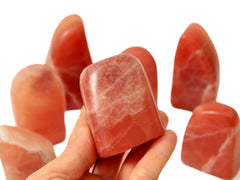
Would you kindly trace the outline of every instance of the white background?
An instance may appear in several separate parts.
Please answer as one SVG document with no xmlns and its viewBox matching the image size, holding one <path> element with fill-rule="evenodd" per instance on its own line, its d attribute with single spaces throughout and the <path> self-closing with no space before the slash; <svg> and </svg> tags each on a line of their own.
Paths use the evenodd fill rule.
<svg viewBox="0 0 240 180">
<path fill-rule="evenodd" d="M 45 60 L 53 33 L 59 22 L 66 16 L 74 13 L 79 15 L 83 18 L 89 47 L 93 62 L 115 55 L 132 46 L 141 46 L 147 49 L 153 56 L 157 62 L 159 90 L 158 101 L 159 109 L 163 110 L 169 115 L 169 124 L 168 128 L 173 130 L 177 133 L 178 141 L 175 152 L 162 172 L 159 179 L 163 179 L 172 180 L 176 179 L 195 180 L 215 180 L 219 179 L 201 172 L 184 165 L 180 160 L 180 156 L 182 140 L 187 123 L 192 112 L 176 109 L 171 106 L 170 99 L 172 76 L 174 57 L 178 41 L 181 35 L 190 23 L 196 22 L 202 25 L 208 33 L 212 40 L 217 50 L 220 63 L 220 84 L 218 97 L 218 101 L 233 107 L 240 113 L 240 98 L 239 94 L 240 90 L 239 81 L 240 73 L 239 69 L 240 53 L 240 4 L 235 1 L 204 0 L 196 2 L 183 0 L 169 1 L 132 0 L 110 1 L 99 0 L 93 1 L 66 1 L 52 0 L 50 1 L 0 1 L 0 80 L 1 86 L 0 101 L 0 124 L 14 125 L 14 121 L 11 108 L 10 97 L 10 90 L 11 82 L 15 74 L 22 68 L 28 65 L 38 63 L 43 64 Z M 66 112 L 65 117 L 68 138 L 79 114 L 79 110 Z M 57 155 L 61 154 L 66 144 L 66 140 L 55 147 Z M 3 177 L 3 172 L 0 166 L 1 172 L 1 177 Z"/>
</svg>

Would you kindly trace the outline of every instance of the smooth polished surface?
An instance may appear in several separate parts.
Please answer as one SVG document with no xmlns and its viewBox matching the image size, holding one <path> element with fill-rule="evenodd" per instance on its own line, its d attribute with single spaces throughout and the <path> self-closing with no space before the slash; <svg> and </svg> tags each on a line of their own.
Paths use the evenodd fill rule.
<svg viewBox="0 0 240 180">
<path fill-rule="evenodd" d="M 2 164 L 4 169 L 5 175 L 7 180 L 25 180 L 27 177 L 29 175 L 43 166 L 55 158 L 55 152 L 54 154 L 53 144 L 48 140 L 42 136 L 31 131 L 24 129 L 16 127 L 1 125 L 0 128 L 0 156 Z"/>
<path fill-rule="evenodd" d="M 95 63 L 85 69 L 82 74 L 80 80 L 80 85 L 84 103 L 89 119 L 94 139 L 98 152 L 101 157 L 107 157 L 115 155 L 162 135 L 164 131 L 159 113 L 149 83 L 142 67 L 138 59 L 133 56 L 125 54 L 120 54 Z"/>
<path fill-rule="evenodd" d="M 195 108 L 200 104 L 209 101 L 216 100 L 218 92 L 219 80 L 219 65 L 217 53 L 215 48 L 210 38 L 205 30 L 198 24 L 194 23 L 190 24 L 180 38 L 175 56 L 173 78 L 171 96 L 171 102 L 173 106 L 178 108 L 192 111 Z"/>
<path fill-rule="evenodd" d="M 126 49 L 121 53 L 125 53 L 130 54 L 134 56 L 139 59 L 143 66 L 146 73 L 152 89 L 156 101 L 157 103 L 158 91 L 158 87 L 157 72 L 157 68 L 156 63 L 153 57 L 148 50 L 142 47 L 137 46 L 135 47 L 131 47 Z"/>
<path fill-rule="evenodd" d="M 31 130 L 42 135 L 50 140 L 53 144 L 57 144 L 64 141 L 66 135 L 65 124 L 65 111 L 66 103 L 64 87 L 63 83 L 59 77 L 49 66 L 40 64 L 33 64 L 23 68 L 17 73 L 12 81 L 11 88 L 11 101 L 13 116 L 14 114 L 15 126 Z"/>
<path fill-rule="evenodd" d="M 128 47 L 137 46 L 141 46 L 147 49 L 153 56 L 157 63 L 158 75 L 158 107 L 168 115 L 169 119 L 168 129 L 174 130 L 178 137 L 178 141 L 175 151 L 160 175 L 159 180 L 219 180 L 219 178 L 207 174 L 185 165 L 181 162 L 180 155 L 184 132 L 192 112 L 179 109 L 172 107 L 170 99 L 174 58 L 179 38 L 189 24 L 193 22 L 199 23 L 206 29 L 214 44 L 217 50 L 220 63 L 220 80 L 218 96 L 217 100 L 234 108 L 240 113 L 239 101 L 240 101 L 238 80 L 240 76 L 239 66 L 240 52 L 240 28 L 239 21 L 240 13 L 238 0 L 228 1 L 210 0 L 204 0 L 196 4 L 196 1 L 187 0 L 161 1 L 141 1 L 137 0 L 107 1 L 66 1 L 52 0 L 50 1 L 5 1 L 0 1 L 1 27 L 0 40 L 2 67 L 0 72 L 1 86 L 0 100 L 1 113 L 0 124 L 15 125 L 10 102 L 9 91 L 13 76 L 24 66 L 34 63 L 44 63 L 51 39 L 54 31 L 59 22 L 66 16 L 73 13 L 79 14 L 83 18 L 89 47 L 93 62 L 96 62 L 121 52 Z M 79 115 L 79 110 L 75 110 L 65 112 L 66 134 L 65 142 L 55 145 L 56 154 L 59 155 L 63 152 L 67 144 L 71 132 Z M 0 177 L 4 177 L 3 170 L 0 162 Z"/>
<path fill-rule="evenodd" d="M 182 160 L 185 164 L 204 172 L 211 174 L 220 178 L 227 179 L 232 179 L 236 174 L 239 170 L 240 166 L 240 127 L 239 118 L 237 112 L 232 108 L 223 104 L 215 102 L 209 102 L 199 106 L 195 109 L 186 129 L 182 147 Z"/>
<path fill-rule="evenodd" d="M 64 83 L 65 90 L 66 96 L 66 110 L 80 109 L 82 105 L 82 100 L 79 85 L 79 78 L 81 73 L 84 68 L 92 63 L 90 53 L 88 47 L 83 21 L 81 17 L 77 15 L 73 14 L 66 17 L 60 22 L 53 35 L 51 43 L 46 61 L 46 64 L 50 65 L 59 75 Z"/>
</svg>

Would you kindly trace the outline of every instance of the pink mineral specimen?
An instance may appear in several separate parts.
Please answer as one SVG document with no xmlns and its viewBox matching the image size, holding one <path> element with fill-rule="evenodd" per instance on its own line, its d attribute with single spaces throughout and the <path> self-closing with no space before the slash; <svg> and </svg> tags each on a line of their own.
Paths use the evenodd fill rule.
<svg viewBox="0 0 240 180">
<path fill-rule="evenodd" d="M 126 49 L 121 53 L 125 53 L 130 54 L 138 58 L 142 64 L 144 68 L 151 86 L 156 102 L 157 102 L 158 92 L 158 87 L 157 70 L 157 66 L 155 60 L 148 50 L 142 47 L 137 46 L 133 46 L 135 47 L 131 47 Z"/>
<path fill-rule="evenodd" d="M 136 57 L 126 54 L 120 54 L 95 63 L 86 68 L 81 75 L 80 80 L 80 84 L 83 100 L 89 119 L 91 129 L 98 153 L 100 157 L 109 157 L 115 155 L 144 143 L 160 136 L 164 133 L 162 123 L 150 85 L 142 65 Z"/>
<path fill-rule="evenodd" d="M 182 161 L 187 165 L 191 167 L 195 168 L 199 170 L 224 179 L 232 179 L 240 169 L 240 127 L 239 118 L 237 112 L 232 108 L 226 105 L 215 102 L 209 102 L 203 104 L 199 106 L 194 110 L 191 118 L 186 129 L 182 147 Z"/>
<path fill-rule="evenodd" d="M 80 91 L 79 84 L 79 78 L 81 73 L 84 68 L 92 63 L 92 61 L 88 46 L 85 30 L 83 19 L 79 16 L 75 14 L 67 16 L 60 22 L 55 31 L 52 38 L 51 43 L 46 60 L 46 64 L 53 68 L 57 73 L 60 77 L 63 82 L 65 88 L 66 102 L 66 110 L 73 110 L 80 109 L 83 104 Z"/>
<path fill-rule="evenodd" d="M 17 127 L 2 125 L 0 125 L 0 156 L 3 167 L 5 174 L 7 180 L 26 180 L 27 177 L 34 172 L 45 165 L 56 157 L 55 154 L 53 144 L 49 140 L 42 136 L 32 131 L 25 129 Z"/>
<path fill-rule="evenodd" d="M 217 53 L 215 48 L 210 38 L 207 33 L 199 24 L 194 23 L 189 25 L 189 26 L 186 30 L 182 35 L 179 41 L 175 56 L 173 77 L 171 97 L 171 102 L 174 107 L 191 111 L 195 108 L 200 104 L 210 101 L 216 100 L 218 91 L 219 83 L 219 63 Z"/>
</svg>

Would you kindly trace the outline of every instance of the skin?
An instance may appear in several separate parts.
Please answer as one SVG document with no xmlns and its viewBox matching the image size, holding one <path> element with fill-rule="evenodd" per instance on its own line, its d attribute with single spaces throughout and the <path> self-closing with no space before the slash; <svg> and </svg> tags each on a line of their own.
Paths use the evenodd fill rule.
<svg viewBox="0 0 240 180">
<path fill-rule="evenodd" d="M 92 180 L 108 180 L 117 179 L 121 180 L 125 179 L 136 180 L 153 180 L 158 179 L 160 173 L 170 157 L 175 148 L 177 137 L 175 133 L 170 130 L 166 130 L 165 134 L 157 139 L 151 141 L 122 154 L 104 159 L 98 158 L 94 143 L 87 121 L 85 109 L 83 106 L 80 116 L 70 137 L 66 148 L 61 155 L 28 177 L 27 180 L 45 179 L 46 180 L 73 180 L 78 179 L 85 180 L 83 179 Z M 163 112 L 160 113 L 164 120 L 165 129 L 168 122 L 168 116 Z"/>
</svg>

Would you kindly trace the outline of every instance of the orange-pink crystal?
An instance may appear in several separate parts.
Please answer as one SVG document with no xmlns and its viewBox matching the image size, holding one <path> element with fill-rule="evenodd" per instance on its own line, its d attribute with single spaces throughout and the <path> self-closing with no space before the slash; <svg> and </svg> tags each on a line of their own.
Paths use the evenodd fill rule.
<svg viewBox="0 0 240 180">
<path fill-rule="evenodd" d="M 136 57 L 126 54 L 120 54 L 95 63 L 87 67 L 83 72 L 80 78 L 80 84 L 83 100 L 89 119 L 91 129 L 98 153 L 100 157 L 107 157 L 115 155 L 144 143 L 150 140 L 158 137 L 162 135 L 164 131 L 159 113 L 150 85 L 142 65 Z"/>
</svg>

